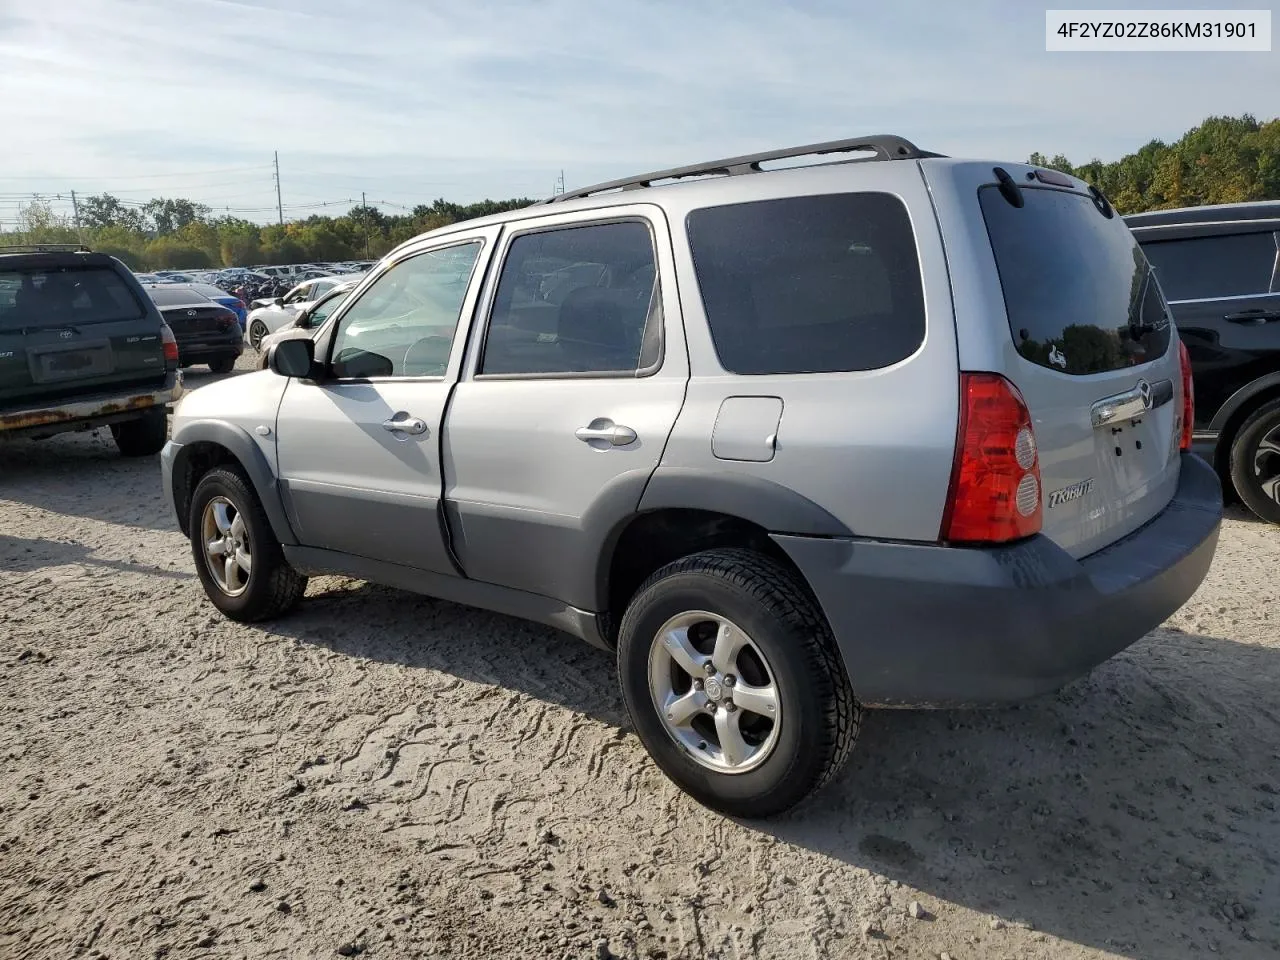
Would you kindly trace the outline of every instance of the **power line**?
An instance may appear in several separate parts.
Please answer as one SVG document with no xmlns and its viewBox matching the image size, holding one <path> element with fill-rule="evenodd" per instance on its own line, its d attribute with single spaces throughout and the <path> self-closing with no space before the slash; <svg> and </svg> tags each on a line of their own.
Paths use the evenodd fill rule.
<svg viewBox="0 0 1280 960">
<path fill-rule="evenodd" d="M 261 166 L 251 167 L 230 167 L 188 171 L 181 173 L 141 174 L 136 175 L 80 176 L 54 175 L 0 175 L 0 180 L 38 180 L 42 181 L 61 180 L 89 181 L 94 182 L 118 180 L 143 180 L 198 177 L 207 174 L 217 174 L 250 171 L 262 172 L 265 168 Z"/>
</svg>

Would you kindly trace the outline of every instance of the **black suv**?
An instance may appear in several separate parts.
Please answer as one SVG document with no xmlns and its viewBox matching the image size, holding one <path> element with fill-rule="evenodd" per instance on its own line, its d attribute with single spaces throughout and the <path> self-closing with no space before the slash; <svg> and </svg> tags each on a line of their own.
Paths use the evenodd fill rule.
<svg viewBox="0 0 1280 960">
<path fill-rule="evenodd" d="M 47 437 L 59 433 L 108 426 L 121 453 L 129 457 L 158 454 L 167 439 L 167 409 L 182 393 L 176 338 L 131 272 L 117 259 L 82 248 L 0 247 L 0 439 Z"/>
<path fill-rule="evenodd" d="M 1156 272 L 1191 360 L 1195 393 L 1195 437 L 1197 449 L 1215 465 L 1226 486 L 1233 487 L 1242 501 L 1262 519 L 1280 524 L 1280 200 L 1155 211 L 1131 215 L 1126 220 Z"/>
</svg>

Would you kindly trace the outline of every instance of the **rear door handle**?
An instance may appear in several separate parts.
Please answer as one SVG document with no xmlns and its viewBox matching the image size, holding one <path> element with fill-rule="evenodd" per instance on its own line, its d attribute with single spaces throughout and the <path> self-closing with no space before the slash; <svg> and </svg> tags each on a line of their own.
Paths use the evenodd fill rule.
<svg viewBox="0 0 1280 960">
<path fill-rule="evenodd" d="M 596 418 L 588 425 L 577 429 L 574 434 L 579 440 L 592 444 L 606 443 L 615 446 L 622 446 L 634 442 L 637 438 L 637 433 L 632 429 L 626 426 L 616 424 L 608 418 Z"/>
<path fill-rule="evenodd" d="M 1224 319 L 1229 322 L 1242 324 L 1247 323 L 1264 323 L 1280 319 L 1280 311 L 1260 309 L 1255 309 L 1226 315 Z"/>
<path fill-rule="evenodd" d="M 382 422 L 383 428 L 391 432 L 412 435 L 422 435 L 428 432 L 427 423 L 421 419 L 401 413 Z"/>
</svg>

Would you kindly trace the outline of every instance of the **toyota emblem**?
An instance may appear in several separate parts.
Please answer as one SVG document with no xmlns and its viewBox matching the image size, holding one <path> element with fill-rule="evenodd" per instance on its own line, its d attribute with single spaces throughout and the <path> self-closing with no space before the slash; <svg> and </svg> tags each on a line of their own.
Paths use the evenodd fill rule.
<svg viewBox="0 0 1280 960">
<path fill-rule="evenodd" d="M 1144 379 L 1140 379 L 1137 386 L 1145 411 L 1153 408 L 1153 392 L 1149 383 Z"/>
</svg>

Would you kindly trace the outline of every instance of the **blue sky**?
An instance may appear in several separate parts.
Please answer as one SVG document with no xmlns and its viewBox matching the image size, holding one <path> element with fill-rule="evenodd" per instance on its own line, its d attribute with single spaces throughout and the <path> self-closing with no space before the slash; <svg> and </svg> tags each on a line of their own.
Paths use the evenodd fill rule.
<svg viewBox="0 0 1280 960">
<path fill-rule="evenodd" d="M 1044 52 L 1044 4 L 898 0 L 892 3 L 683 0 L 548 0 L 541 2 L 403 0 L 0 0 L 0 225 L 13 216 L 20 193 L 112 192 L 122 197 L 185 196 L 259 220 L 275 219 L 271 151 L 279 150 L 286 216 L 345 210 L 363 192 L 391 212 L 442 196 L 452 200 L 549 195 L 562 167 L 569 186 L 720 156 L 871 132 L 898 132 L 925 147 L 954 155 L 1023 159 L 1033 150 L 1111 160 L 1155 137 L 1172 139 L 1210 113 L 1276 115 L 1280 54 L 1052 54 Z"/>
</svg>

